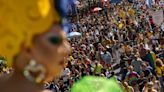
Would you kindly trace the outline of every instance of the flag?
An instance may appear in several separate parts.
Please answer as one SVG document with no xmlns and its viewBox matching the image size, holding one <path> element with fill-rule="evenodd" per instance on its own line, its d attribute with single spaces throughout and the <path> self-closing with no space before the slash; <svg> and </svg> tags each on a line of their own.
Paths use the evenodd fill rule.
<svg viewBox="0 0 164 92">
<path fill-rule="evenodd" d="M 146 3 L 150 8 L 153 2 L 152 1 L 152 0 L 146 0 Z"/>
<path fill-rule="evenodd" d="M 155 67 L 155 61 L 156 57 L 155 53 L 151 51 L 151 52 L 147 54 L 146 59 L 149 63 L 152 68 L 155 69 L 156 65 Z"/>
</svg>

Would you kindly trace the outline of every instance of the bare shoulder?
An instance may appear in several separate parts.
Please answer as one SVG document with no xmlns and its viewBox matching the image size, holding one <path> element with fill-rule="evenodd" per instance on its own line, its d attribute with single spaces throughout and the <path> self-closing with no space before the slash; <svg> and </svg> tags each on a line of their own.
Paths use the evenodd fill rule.
<svg viewBox="0 0 164 92">
<path fill-rule="evenodd" d="M 156 90 L 152 90 L 152 92 L 158 92 Z"/>
<path fill-rule="evenodd" d="M 8 83 L 10 78 L 11 78 L 12 74 L 7 74 L 0 76 L 0 87 L 1 91 L 4 92 L 6 92 L 1 90 L 3 90 L 7 87 L 9 87 Z"/>
<path fill-rule="evenodd" d="M 10 79 L 12 75 L 13 74 L 5 74 L 1 76 L 0 77 L 0 84 L 3 83 L 4 83 Z"/>
<path fill-rule="evenodd" d="M 1 77 L 0 80 L 0 88 L 2 92 L 7 92 L 5 91 L 4 91 L 7 86 L 6 85 L 6 78 Z"/>
<path fill-rule="evenodd" d="M 44 91 L 40 91 L 43 92 L 53 92 L 49 90 L 42 90 Z"/>
</svg>

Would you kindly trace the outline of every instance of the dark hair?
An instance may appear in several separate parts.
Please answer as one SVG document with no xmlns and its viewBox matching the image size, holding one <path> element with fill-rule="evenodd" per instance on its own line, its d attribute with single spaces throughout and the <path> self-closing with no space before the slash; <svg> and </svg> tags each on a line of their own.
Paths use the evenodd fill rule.
<svg viewBox="0 0 164 92">
<path fill-rule="evenodd" d="M 162 67 L 162 61 L 159 59 L 157 59 L 156 62 L 156 66 L 158 67 Z"/>
<path fill-rule="evenodd" d="M 116 74 L 113 72 L 111 72 L 111 75 L 114 76 Z"/>
</svg>

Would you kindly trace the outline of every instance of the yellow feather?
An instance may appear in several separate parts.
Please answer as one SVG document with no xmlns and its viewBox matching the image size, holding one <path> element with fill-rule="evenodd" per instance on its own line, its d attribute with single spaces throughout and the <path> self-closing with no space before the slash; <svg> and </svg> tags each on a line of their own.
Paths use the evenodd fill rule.
<svg viewBox="0 0 164 92">
<path fill-rule="evenodd" d="M 0 0 L 0 37 L 1 35 L 0 44 L 1 42 L 0 49 L 0 55 L 6 57 L 9 65 L 12 65 L 12 60 L 15 55 L 19 53 L 21 44 L 25 44 L 25 46 L 30 47 L 32 43 L 31 44 L 34 35 L 43 33 L 44 32 L 48 30 L 53 24 L 53 23 L 61 21 L 61 19 L 58 13 L 54 8 L 54 1 L 52 0 Z"/>
</svg>

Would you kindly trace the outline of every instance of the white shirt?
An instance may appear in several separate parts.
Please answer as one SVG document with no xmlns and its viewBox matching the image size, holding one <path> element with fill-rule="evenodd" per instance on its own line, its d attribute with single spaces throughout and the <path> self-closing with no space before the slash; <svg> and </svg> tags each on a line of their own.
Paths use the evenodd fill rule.
<svg viewBox="0 0 164 92">
<path fill-rule="evenodd" d="M 95 33 L 97 35 L 99 35 L 99 32 L 96 28 Z"/>
<path fill-rule="evenodd" d="M 63 72 L 63 77 L 64 75 L 63 80 L 65 82 L 66 82 L 71 71 L 70 72 L 69 68 L 65 68 Z"/>
</svg>

